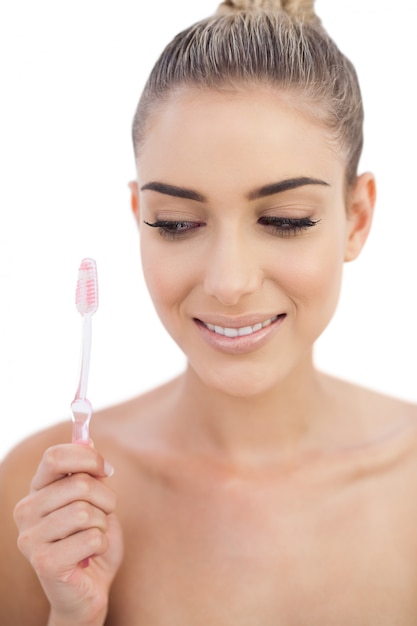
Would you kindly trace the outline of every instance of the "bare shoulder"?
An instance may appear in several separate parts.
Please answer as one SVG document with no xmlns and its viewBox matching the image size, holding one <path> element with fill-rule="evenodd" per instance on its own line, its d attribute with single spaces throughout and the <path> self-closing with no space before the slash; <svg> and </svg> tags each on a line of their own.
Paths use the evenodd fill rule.
<svg viewBox="0 0 417 626">
<path fill-rule="evenodd" d="M 125 444 L 130 440 L 130 435 L 138 433 L 145 436 L 150 424 L 156 425 L 160 421 L 159 417 L 165 415 L 165 410 L 169 410 L 171 394 L 176 381 L 172 381 L 141 395 L 98 411 L 93 414 L 90 429 L 90 433 L 94 443 L 100 449 L 100 444 L 104 445 L 110 452 L 125 448 Z M 44 453 L 49 447 L 62 443 L 67 443 L 71 441 L 72 428 L 70 415 L 68 419 L 29 436 L 16 445 L 6 456 L 0 464 L 0 492 L 2 505 L 6 497 L 9 502 L 9 512 L 18 501 L 27 494 L 30 488 L 30 483 Z M 0 517 L 6 515 L 3 505 L 0 510 Z"/>
<path fill-rule="evenodd" d="M 29 492 L 31 480 L 38 466 L 44 452 L 48 448 L 54 445 L 70 441 L 71 435 L 71 424 L 67 422 L 62 422 L 44 430 L 33 434 L 24 439 L 11 450 L 0 464 L 0 490 L 2 505 L 6 500 L 10 506 L 14 507 L 18 500 L 25 496 Z M 0 515 L 4 518 L 5 510 L 3 505 L 0 510 Z"/>
<path fill-rule="evenodd" d="M 370 416 L 371 418 L 391 421 L 402 417 L 417 418 L 417 404 L 411 402 L 380 391 L 368 388 L 355 383 L 332 377 L 326 374 L 321 374 L 320 379 L 324 389 L 329 393 L 338 398 L 342 404 L 357 413 Z"/>
<path fill-rule="evenodd" d="M 44 452 L 48 447 L 68 440 L 71 432 L 69 424 L 59 424 L 41 432 L 37 433 L 24 440 L 11 450 L 0 465 L 0 527 L 2 531 L 0 535 L 0 623 L 5 626 L 11 626 L 18 623 L 24 623 L 29 626 L 41 623 L 40 618 L 46 623 L 48 612 L 47 602 L 39 583 L 30 565 L 17 548 L 17 529 L 14 522 L 13 513 L 16 504 L 29 493 L 31 481 Z M 25 600 L 22 604 L 22 596 Z"/>
<path fill-rule="evenodd" d="M 385 393 L 324 375 L 321 380 L 323 387 L 328 397 L 335 399 L 333 404 L 338 443 L 342 442 L 341 447 L 349 450 L 356 451 L 363 450 L 361 455 L 371 467 L 373 462 L 379 458 L 382 462 L 381 470 L 388 463 L 387 467 L 396 459 L 396 471 L 409 471 L 410 486 L 414 489 L 417 478 L 417 404 Z"/>
<path fill-rule="evenodd" d="M 36 575 L 30 564 L 17 547 L 18 532 L 14 519 L 14 510 L 18 502 L 30 493 L 32 479 L 46 450 L 54 445 L 71 442 L 72 428 L 70 416 L 66 420 L 29 436 L 16 445 L 0 463 L 0 566 L 0 626 L 14 626 L 19 623 L 28 626 L 37 626 L 48 621 L 49 605 Z M 90 432 L 95 446 L 101 454 L 116 466 L 121 475 L 128 475 L 131 465 L 127 459 L 128 443 L 136 436 L 134 431 L 139 429 L 144 440 L 144 429 L 142 425 L 148 415 L 153 413 L 166 392 L 155 390 L 144 395 L 94 413 L 92 419 Z"/>
<path fill-rule="evenodd" d="M 7 493 L 14 493 L 21 497 L 29 490 L 31 479 L 40 461 L 43 453 L 49 447 L 61 443 L 67 442 L 71 440 L 71 423 L 68 421 L 59 423 L 48 428 L 33 434 L 24 439 L 11 450 L 0 464 L 0 487 L 2 494 Z"/>
<path fill-rule="evenodd" d="M 15 446 L 0 463 L 0 550 L 0 626 L 13 626 L 23 623 L 27 626 L 35 626 L 47 622 L 49 607 L 47 600 L 36 575 L 30 564 L 17 547 L 18 532 L 14 519 L 14 510 L 18 502 L 30 493 L 32 479 L 46 450 L 54 445 L 71 442 L 72 428 L 70 415 L 67 420 L 30 435 Z M 155 390 L 120 404 L 93 413 L 90 433 L 96 448 L 109 460 L 115 464 L 122 475 L 127 475 L 132 466 L 126 460 L 129 441 L 136 437 L 135 430 L 140 432 L 144 441 L 144 423 L 147 417 L 158 412 L 158 407 L 166 393 L 163 389 Z M 26 598 L 22 604 L 22 597 Z"/>
</svg>

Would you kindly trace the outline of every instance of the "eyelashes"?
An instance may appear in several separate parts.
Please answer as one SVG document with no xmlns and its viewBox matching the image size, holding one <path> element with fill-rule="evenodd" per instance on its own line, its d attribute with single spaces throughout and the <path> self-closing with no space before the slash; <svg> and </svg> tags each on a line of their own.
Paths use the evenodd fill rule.
<svg viewBox="0 0 417 626">
<path fill-rule="evenodd" d="M 191 232 L 196 230 L 205 226 L 205 224 L 201 222 L 182 221 L 170 220 L 159 220 L 153 223 L 150 223 L 144 220 L 144 223 L 150 227 L 159 229 L 160 236 L 170 239 L 177 239 L 185 236 Z"/>
<path fill-rule="evenodd" d="M 313 220 L 309 217 L 299 218 L 294 218 L 270 216 L 264 216 L 258 219 L 258 224 L 262 225 L 271 230 L 274 235 L 282 237 L 294 236 L 304 231 L 317 225 L 321 220 Z M 158 228 L 161 236 L 167 239 L 180 239 L 191 235 L 199 229 L 205 226 L 205 222 L 197 222 L 182 220 L 158 220 L 153 223 L 148 222 L 144 220 L 145 224 L 152 228 Z"/>
<path fill-rule="evenodd" d="M 313 220 L 307 217 L 303 218 L 293 218 L 269 216 L 263 216 L 257 222 L 261 224 L 270 227 L 279 235 L 284 237 L 286 236 L 295 235 L 300 232 L 313 227 L 321 221 L 319 220 Z"/>
</svg>

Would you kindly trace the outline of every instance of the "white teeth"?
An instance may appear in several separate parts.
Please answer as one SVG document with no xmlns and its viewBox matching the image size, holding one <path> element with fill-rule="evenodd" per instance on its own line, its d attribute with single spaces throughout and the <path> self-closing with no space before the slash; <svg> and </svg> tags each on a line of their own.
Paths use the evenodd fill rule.
<svg viewBox="0 0 417 626">
<path fill-rule="evenodd" d="M 247 326 L 239 328 L 232 328 L 224 327 L 217 325 L 209 324 L 205 324 L 207 328 L 217 334 L 225 336 L 231 338 L 246 336 L 256 332 L 268 326 L 277 320 L 278 316 L 274 316 L 273 318 L 270 318 L 261 323 L 258 323 L 253 326 Z"/>
</svg>

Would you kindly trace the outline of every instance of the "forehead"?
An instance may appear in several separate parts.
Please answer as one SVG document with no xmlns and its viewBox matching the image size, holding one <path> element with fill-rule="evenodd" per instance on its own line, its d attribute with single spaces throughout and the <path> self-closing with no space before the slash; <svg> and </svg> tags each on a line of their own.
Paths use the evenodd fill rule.
<svg viewBox="0 0 417 626">
<path fill-rule="evenodd" d="M 341 171 L 342 175 L 345 165 L 343 156 L 339 153 L 329 130 L 311 114 L 300 96 L 296 94 L 277 92 L 270 88 L 257 86 L 244 89 L 207 90 L 185 89 L 171 95 L 168 100 L 158 105 L 150 117 L 143 145 L 138 156 L 138 175 L 148 180 L 156 175 L 169 180 L 173 177 L 194 176 L 198 179 L 205 180 L 213 173 L 218 177 L 220 172 L 235 176 L 240 170 L 243 177 L 251 172 L 255 178 L 274 179 L 280 176 L 299 176 L 300 174 L 328 178 Z"/>
</svg>

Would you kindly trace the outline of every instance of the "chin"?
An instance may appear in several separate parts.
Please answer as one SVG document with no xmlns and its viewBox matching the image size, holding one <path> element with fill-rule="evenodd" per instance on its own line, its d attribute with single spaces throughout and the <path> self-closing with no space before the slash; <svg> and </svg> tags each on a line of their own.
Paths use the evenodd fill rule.
<svg viewBox="0 0 417 626">
<path fill-rule="evenodd" d="M 256 368 L 248 368 L 247 365 L 240 368 L 233 367 L 227 368 L 222 368 L 217 371 L 195 371 L 195 373 L 204 387 L 209 390 L 234 398 L 248 399 L 255 398 L 268 394 L 279 387 L 286 377 L 283 373 L 280 377 L 279 372 L 272 372 L 270 368 L 265 372 L 260 367 Z"/>
</svg>

